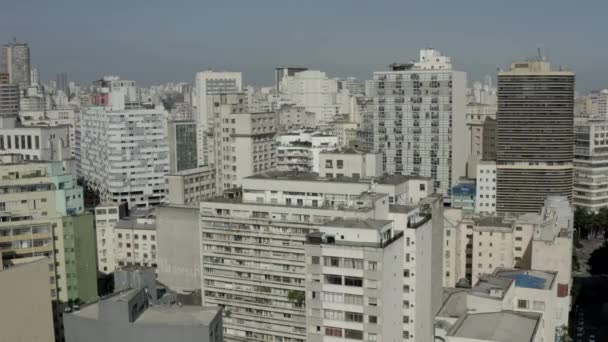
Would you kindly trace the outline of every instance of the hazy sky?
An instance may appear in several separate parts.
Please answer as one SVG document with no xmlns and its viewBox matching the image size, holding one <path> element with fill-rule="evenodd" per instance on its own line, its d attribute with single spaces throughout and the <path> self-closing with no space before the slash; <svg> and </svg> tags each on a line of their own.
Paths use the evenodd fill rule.
<svg viewBox="0 0 608 342">
<path fill-rule="evenodd" d="M 54 78 L 56 73 L 66 71 L 71 79 L 87 83 L 99 76 L 111 74 L 149 84 L 173 80 L 192 82 L 195 72 L 209 68 L 242 71 L 247 84 L 272 85 L 273 67 L 280 65 L 301 65 L 325 71 L 332 77 L 354 76 L 363 79 L 370 78 L 373 70 L 384 70 L 390 62 L 416 59 L 418 48 L 432 46 L 450 56 L 457 68 L 469 72 L 469 79 L 480 79 L 486 74 L 495 75 L 497 66 L 505 67 L 513 60 L 534 56 L 539 45 L 553 63 L 576 71 L 578 90 L 608 87 L 608 0 L 428 0 L 422 1 L 292 0 L 216 0 L 0 0 L 0 43 L 15 37 L 29 43 L 32 53 L 32 63 L 39 68 L 43 80 Z"/>
</svg>

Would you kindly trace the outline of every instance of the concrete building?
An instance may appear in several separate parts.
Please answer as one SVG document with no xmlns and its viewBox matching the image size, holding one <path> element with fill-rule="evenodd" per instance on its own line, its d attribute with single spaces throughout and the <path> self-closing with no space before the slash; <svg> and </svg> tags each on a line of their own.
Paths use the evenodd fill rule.
<svg viewBox="0 0 608 342">
<path fill-rule="evenodd" d="M 197 168 L 186 170 L 165 175 L 167 191 L 165 199 L 166 203 L 182 205 L 188 205 L 197 206 L 200 201 L 217 195 L 215 173 L 215 169 L 209 166 L 205 166 Z"/>
<path fill-rule="evenodd" d="M 209 155 L 212 150 L 208 145 L 213 143 L 206 140 L 210 131 L 214 126 L 215 119 L 212 115 L 216 100 L 209 100 L 208 95 L 215 95 L 242 92 L 242 77 L 240 72 L 225 72 L 205 71 L 196 73 L 194 94 L 196 119 L 198 126 L 198 155 L 199 161 L 198 165 L 205 165 L 210 164 Z"/>
<path fill-rule="evenodd" d="M 275 92 L 279 92 L 283 91 L 284 83 L 288 77 L 293 76 L 297 73 L 309 70 L 308 68 L 302 67 L 276 67 L 275 70 Z"/>
<path fill-rule="evenodd" d="M 2 46 L 0 58 L 0 73 L 9 73 L 9 83 L 17 84 L 22 89 L 29 87 L 31 83 L 30 80 L 30 50 L 27 44 L 18 42 L 16 38 L 12 41 Z"/>
<path fill-rule="evenodd" d="M 341 120 L 337 120 L 329 124 L 333 127 L 333 132 L 338 138 L 338 145 L 341 147 L 348 147 L 352 141 L 357 140 L 357 131 L 359 126 L 360 125 L 356 122 Z"/>
<path fill-rule="evenodd" d="M 296 72 L 293 76 L 288 76 L 283 79 L 280 88 L 283 93 L 289 96 L 296 106 L 305 108 L 306 111 L 315 113 L 315 125 L 325 125 L 333 121 L 336 114 L 338 114 L 338 106 L 336 98 L 338 92 L 336 80 L 328 78 L 324 72 L 311 70 Z"/>
<path fill-rule="evenodd" d="M 185 306 L 178 303 L 174 295 L 170 293 L 161 296 L 157 290 L 154 278 L 154 271 L 148 268 L 140 269 L 127 268 L 127 272 L 121 271 L 115 274 L 115 283 L 120 284 L 116 292 L 92 304 L 80 308 L 64 315 L 65 335 L 65 342 L 121 342 L 150 341 L 219 342 L 223 341 L 223 332 L 221 311 L 216 307 Z"/>
<path fill-rule="evenodd" d="M 157 209 L 157 268 L 158 280 L 172 290 L 181 293 L 191 293 L 201 288 L 201 263 L 200 252 L 201 244 L 199 222 L 199 206 L 187 206 L 172 204 L 166 204 Z"/>
<path fill-rule="evenodd" d="M 573 72 L 552 70 L 549 62 L 543 61 L 514 62 L 509 71 L 498 73 L 497 147 L 497 198 L 496 203 L 498 212 L 538 212 L 547 194 L 560 194 L 572 199 L 573 185 L 574 133 L 573 129 L 574 83 L 575 76 Z"/>
<path fill-rule="evenodd" d="M 0 74 L 0 118 L 3 118 L 0 122 L 2 125 L 0 128 L 3 128 L 5 124 L 5 119 L 13 119 L 12 123 L 14 126 L 14 120 L 16 120 L 19 110 L 20 102 L 19 87 L 17 84 L 13 84 L 9 83 L 9 79 L 8 74 Z"/>
<path fill-rule="evenodd" d="M 55 342 L 50 289 L 48 278 L 49 261 L 45 256 L 31 258 L 15 259 L 0 263 L 0 287 L 5 290 L 0 292 L 0 299 L 3 303 L 0 309 L 0 329 L 3 340 L 12 341 Z"/>
<path fill-rule="evenodd" d="M 58 110 L 30 111 L 20 111 L 19 116 L 21 124 L 28 127 L 34 126 L 47 127 L 67 127 L 68 131 L 70 152 L 72 158 L 75 158 L 76 136 L 76 130 L 80 123 L 80 112 L 73 109 L 62 109 Z"/>
<path fill-rule="evenodd" d="M 475 210 L 476 200 L 476 181 L 473 179 L 460 179 L 458 183 L 453 187 L 452 192 L 452 207 L 455 208 L 462 209 L 467 212 L 472 212 Z"/>
<path fill-rule="evenodd" d="M 34 160 L 59 161 L 71 159 L 70 135 L 68 126 L 19 126 L 9 128 L 0 128 L 0 149 L 3 153 L 14 154 L 21 154 L 25 160 Z"/>
<path fill-rule="evenodd" d="M 95 207 L 96 230 L 98 246 L 98 271 L 108 274 L 122 267 L 131 265 L 149 267 L 156 267 L 156 221 L 155 212 L 149 209 L 137 209 L 129 211 L 125 202 L 118 204 L 103 204 Z"/>
<path fill-rule="evenodd" d="M 197 144 L 197 125 L 195 121 L 167 121 L 167 128 L 168 132 L 167 134 L 169 149 L 170 163 L 169 172 L 174 173 L 194 169 L 198 167 Z"/>
<path fill-rule="evenodd" d="M 478 103 L 469 103 L 466 108 L 467 112 L 466 114 L 468 133 L 468 145 L 470 149 L 468 153 L 467 168 L 467 177 L 472 178 L 476 178 L 477 164 L 482 160 L 495 160 L 496 156 L 496 116 L 497 106 Z"/>
<path fill-rule="evenodd" d="M 492 214 L 496 212 L 496 186 L 497 182 L 496 167 L 496 162 L 482 160 L 477 162 L 477 171 L 476 190 L 475 213 L 488 213 Z"/>
<path fill-rule="evenodd" d="M 390 216 L 394 214 L 395 229 L 417 228 L 422 225 L 413 224 L 416 215 L 424 217 L 426 223 L 432 214 L 418 214 L 417 208 L 395 208 L 393 213 L 389 211 L 390 202 L 401 205 L 415 205 L 428 195 L 429 188 L 420 189 L 419 179 L 396 175 L 369 179 L 354 178 L 330 179 L 313 174 L 276 172 L 244 178 L 241 193 L 232 192 L 200 203 L 201 269 L 201 284 L 204 305 L 222 305 L 225 311 L 226 340 L 248 339 L 299 342 L 307 338 L 306 315 L 300 295 L 305 291 L 307 261 L 304 246 L 307 235 L 318 231 L 333 219 L 352 220 L 391 220 Z M 426 259 L 433 255 L 428 245 L 421 243 L 420 253 L 427 253 L 417 260 L 415 266 L 442 261 Z M 428 323 L 427 329 L 419 330 L 421 341 L 431 340 L 432 334 L 432 323 Z M 417 311 L 402 306 L 376 302 L 376 306 L 391 305 L 392 309 Z M 427 309 L 432 322 L 432 306 L 419 305 L 421 310 Z M 432 273 L 430 265 L 419 270 L 424 280 L 425 269 Z M 406 275 L 416 284 L 415 271 Z M 437 287 L 426 287 L 440 289 L 441 279 L 436 279 Z M 408 336 L 419 334 L 406 329 Z M 438 196 L 432 203 L 441 204 Z M 340 234 L 335 241 L 343 241 Z M 425 295 L 425 290 L 421 289 L 420 294 Z M 421 318 L 421 323 L 430 321 Z M 441 224 L 433 226 L 441 228 Z"/>
<path fill-rule="evenodd" d="M 68 75 L 65 71 L 56 75 L 57 91 L 60 91 L 68 97 L 70 96 L 70 91 L 69 86 Z"/>
<path fill-rule="evenodd" d="M 378 153 L 360 151 L 353 148 L 343 148 L 334 150 L 326 151 L 321 152 L 319 156 L 319 166 L 318 173 L 323 176 L 329 178 L 339 178 L 343 176 L 357 178 L 368 178 L 381 177 L 383 174 L 381 161 L 382 155 Z"/>
<path fill-rule="evenodd" d="M 573 204 L 597 212 L 600 208 L 608 206 L 608 120 L 601 118 L 596 119 L 590 119 L 576 124 L 574 128 L 575 136 L 574 169 L 574 185 Z"/>
<path fill-rule="evenodd" d="M 464 337 L 478 341 L 557 341 L 556 333 L 561 326 L 568 323 L 567 318 L 559 304 L 563 297 L 558 288 L 557 272 L 550 271 L 498 268 L 490 274 L 482 275 L 477 283 L 470 289 L 448 289 L 444 296 L 444 302 L 436 318 L 438 335 L 444 337 L 446 341 L 469 341 L 459 338 Z"/>
<path fill-rule="evenodd" d="M 303 107 L 298 107 L 294 105 L 284 105 L 276 110 L 279 120 L 279 132 L 287 132 L 307 128 L 312 128 L 316 127 L 315 114 L 316 113 L 308 111 Z"/>
<path fill-rule="evenodd" d="M 319 172 L 319 156 L 321 152 L 336 149 L 338 145 L 336 136 L 324 134 L 318 131 L 300 131 L 282 134 L 277 136 L 277 149 L 276 167 L 277 171 L 291 171 L 314 172 Z"/>
<path fill-rule="evenodd" d="M 368 133 L 366 137 L 373 151 L 383 152 L 383 170 L 387 173 L 425 176 L 433 178 L 433 191 L 444 195 L 447 203 L 451 200 L 451 190 L 456 181 L 465 175 L 468 150 L 465 121 L 466 108 L 465 106 L 466 74 L 452 69 L 450 58 L 433 49 L 422 49 L 420 53 L 419 61 L 413 63 L 393 64 L 390 71 L 375 72 L 373 78 L 373 102 L 363 115 L 362 130 Z M 365 118 L 366 114 L 372 116 L 369 120 Z"/>
<path fill-rule="evenodd" d="M 161 109 L 117 109 L 94 107 L 83 112 L 79 132 L 80 140 L 78 141 L 80 154 L 79 167 L 79 174 L 93 190 L 98 191 L 102 202 L 120 203 L 128 202 L 130 208 L 156 206 L 161 203 L 165 195 L 165 186 L 164 177 L 169 171 L 169 150 L 166 137 L 166 113 Z"/>
<path fill-rule="evenodd" d="M 84 212 L 82 188 L 77 186 L 74 176 L 65 172 L 61 162 L 18 162 L 1 165 L 0 172 L 0 249 L 4 261 L 23 258 L 43 256 L 50 258 L 46 268 L 47 277 L 44 283 L 51 284 L 50 293 L 53 300 L 64 302 L 78 299 L 84 302 L 90 301 L 97 296 L 95 257 L 95 239 L 93 215 Z"/>
</svg>

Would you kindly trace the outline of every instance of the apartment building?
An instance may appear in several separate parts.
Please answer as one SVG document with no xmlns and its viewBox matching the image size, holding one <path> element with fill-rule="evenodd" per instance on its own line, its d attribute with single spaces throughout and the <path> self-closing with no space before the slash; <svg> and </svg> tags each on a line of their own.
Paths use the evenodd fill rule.
<svg viewBox="0 0 608 342">
<path fill-rule="evenodd" d="M 600 208 L 608 206 L 608 164 L 605 162 L 608 161 L 608 122 L 605 118 L 591 119 L 576 123 L 574 128 L 575 140 L 574 165 L 574 183 L 573 204 L 597 212 Z"/>
<path fill-rule="evenodd" d="M 320 152 L 318 173 L 326 177 L 331 178 L 335 177 L 339 178 L 343 176 L 357 178 L 370 178 L 382 176 L 381 153 L 368 152 L 355 149 L 356 148 L 343 148 L 327 151 Z M 426 191 L 426 188 L 421 190 Z"/>
<path fill-rule="evenodd" d="M 575 76 L 573 72 L 552 70 L 549 62 L 543 61 L 513 62 L 510 71 L 498 72 L 497 145 L 497 198 L 496 203 L 498 212 L 537 212 L 541 209 L 545 196 L 549 194 L 562 194 L 572 200 L 573 186 L 574 134 L 574 86 Z"/>
<path fill-rule="evenodd" d="M 111 273 L 120 268 L 131 265 L 149 267 L 156 267 L 156 218 L 154 210 L 138 208 L 129 211 L 125 203 L 117 204 L 109 203 L 95 207 L 96 229 L 98 246 L 98 270 L 106 274 Z"/>
<path fill-rule="evenodd" d="M 357 131 L 360 123 L 351 121 L 341 120 L 337 120 L 333 122 L 332 121 L 331 125 L 333 129 L 333 134 L 337 136 L 338 140 L 338 145 L 341 147 L 348 147 L 353 140 L 354 142 L 357 138 Z"/>
<path fill-rule="evenodd" d="M 303 107 L 298 107 L 292 104 L 286 104 L 275 110 L 279 117 L 279 132 L 287 132 L 295 130 L 316 127 L 315 114 L 316 113 L 308 111 Z"/>
<path fill-rule="evenodd" d="M 21 154 L 25 160 L 33 160 L 60 161 L 72 158 L 70 143 L 70 135 L 68 126 L 20 126 L 0 128 L 0 150 L 6 154 Z"/>
<path fill-rule="evenodd" d="M 485 213 L 492 214 L 496 212 L 496 188 L 497 184 L 496 163 L 495 161 L 489 161 L 481 160 L 477 162 L 476 194 L 475 209 L 475 213 Z"/>
<path fill-rule="evenodd" d="M 215 168 L 208 166 L 204 166 L 196 168 L 185 170 L 165 175 L 167 191 L 165 199 L 166 203 L 182 205 L 190 205 L 197 206 L 200 201 L 217 195 L 215 173 Z"/>
<path fill-rule="evenodd" d="M 296 171 L 309 172 L 319 172 L 319 156 L 321 152 L 336 149 L 338 145 L 336 136 L 324 134 L 317 131 L 300 131 L 283 134 L 277 136 L 277 156 L 276 167 L 277 171 Z"/>
<path fill-rule="evenodd" d="M 164 177 L 169 171 L 169 149 L 166 137 L 166 114 L 163 108 L 147 109 L 142 108 L 127 109 L 119 104 L 117 107 L 93 107 L 83 112 L 77 149 L 80 153 L 79 168 L 79 176 L 83 177 L 87 185 L 98 192 L 102 202 L 120 203 L 128 202 L 130 208 L 159 206 L 166 193 Z"/>
<path fill-rule="evenodd" d="M 478 164 L 481 160 L 495 160 L 496 156 L 496 112 L 497 108 L 495 104 L 469 103 L 466 107 L 467 112 L 466 115 L 469 145 L 470 149 L 468 153 L 467 168 L 467 177 L 471 178 L 475 178 Z"/>
<path fill-rule="evenodd" d="M 323 72 L 315 70 L 305 70 L 283 78 L 280 85 L 281 92 L 285 94 L 294 102 L 296 106 L 305 108 L 306 111 L 315 113 L 315 126 L 320 125 L 325 125 L 334 120 L 335 115 L 338 114 L 337 93 L 338 93 L 337 82 L 335 79 L 331 79 Z"/>
<path fill-rule="evenodd" d="M 375 179 L 347 178 L 338 179 L 321 177 L 316 174 L 276 172 L 243 178 L 242 192 L 228 192 L 224 196 L 200 202 L 201 267 L 201 285 L 204 305 L 219 305 L 224 307 L 227 340 L 247 339 L 294 342 L 306 340 L 308 331 L 302 295 L 306 293 L 306 267 L 307 263 L 305 247 L 306 237 L 337 217 L 345 220 L 390 220 L 389 202 L 415 206 L 419 200 L 420 188 L 417 180 L 402 176 L 388 176 Z M 395 229 L 406 230 L 408 219 L 407 210 L 395 225 Z M 441 279 L 436 279 L 437 284 L 441 286 Z M 405 209 L 398 208 L 395 215 Z M 399 303 L 399 309 L 403 310 L 403 304 Z M 342 241 L 342 234 L 336 240 Z M 417 185 L 410 185 L 410 180 Z"/>
<path fill-rule="evenodd" d="M 13 162 L 0 166 L 0 251 L 4 261 L 15 259 L 43 256 L 49 258 L 47 270 L 48 276 L 46 282 L 51 284 L 50 291 L 51 299 L 63 302 L 78 299 L 85 302 L 96 298 L 97 292 L 95 258 L 95 239 L 93 215 L 84 212 L 82 187 L 77 186 L 74 176 L 65 172 L 61 162 Z"/>
<path fill-rule="evenodd" d="M 75 157 L 76 137 L 75 132 L 80 122 L 80 112 L 73 109 L 58 109 L 54 110 L 32 111 L 19 111 L 20 123 L 24 126 L 40 126 L 57 127 L 64 126 L 68 128 L 69 144 L 72 159 Z"/>
<path fill-rule="evenodd" d="M 466 173 L 466 162 L 468 153 L 465 110 L 466 91 L 466 74 L 452 69 L 451 59 L 432 49 L 422 49 L 418 62 L 393 64 L 390 71 L 375 72 L 373 76 L 373 101 L 363 116 L 362 128 L 374 151 L 383 153 L 383 171 L 390 174 L 420 175 L 433 178 L 433 191 L 442 194 L 446 203 L 450 203 L 452 186 Z M 366 119 L 366 114 L 372 118 Z"/>
</svg>

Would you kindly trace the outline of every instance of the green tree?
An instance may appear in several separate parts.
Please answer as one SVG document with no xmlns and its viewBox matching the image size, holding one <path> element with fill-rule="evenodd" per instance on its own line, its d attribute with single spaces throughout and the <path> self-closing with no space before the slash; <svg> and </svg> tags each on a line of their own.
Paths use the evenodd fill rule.
<svg viewBox="0 0 608 342">
<path fill-rule="evenodd" d="M 590 269 L 590 273 L 593 275 L 597 275 L 608 274 L 608 263 L 606 262 L 608 259 L 608 242 L 605 242 L 601 247 L 593 251 L 587 263 Z"/>
</svg>

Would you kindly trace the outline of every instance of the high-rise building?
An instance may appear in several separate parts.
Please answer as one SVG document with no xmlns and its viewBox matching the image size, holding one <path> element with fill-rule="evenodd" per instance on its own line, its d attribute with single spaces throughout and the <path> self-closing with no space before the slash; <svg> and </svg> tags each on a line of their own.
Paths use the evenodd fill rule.
<svg viewBox="0 0 608 342">
<path fill-rule="evenodd" d="M 324 72 L 313 70 L 307 70 L 295 73 L 293 76 L 287 76 L 283 81 L 281 85 L 282 92 L 288 96 L 297 106 L 302 107 L 307 111 L 315 113 L 315 125 L 321 125 L 328 124 L 333 121 L 338 113 L 338 108 L 337 97 L 338 91 L 337 80 L 329 78 Z"/>
<path fill-rule="evenodd" d="M 173 173 L 197 168 L 198 163 L 197 152 L 197 125 L 195 121 L 173 121 L 169 120 L 167 123 L 170 161 L 170 172 Z"/>
<path fill-rule="evenodd" d="M 102 202 L 116 203 L 129 202 L 129 208 L 155 206 L 160 205 L 165 195 L 165 184 L 164 177 L 169 171 L 169 149 L 166 137 L 166 114 L 164 109 L 129 109 L 93 107 L 83 112 L 77 141 L 80 160 L 78 160 L 79 176 L 84 178 L 87 185 L 98 192 Z"/>
<path fill-rule="evenodd" d="M 366 110 L 370 118 L 363 116 L 362 131 L 367 132 L 365 139 L 368 139 L 372 149 L 383 153 L 383 170 L 390 174 L 418 175 L 433 178 L 433 191 L 443 194 L 446 202 L 450 202 L 452 186 L 465 174 L 467 154 L 467 142 L 465 121 L 466 73 L 453 70 L 450 58 L 433 49 L 422 49 L 418 62 L 393 64 L 390 71 L 375 72 L 373 78 L 373 102 Z"/>
<path fill-rule="evenodd" d="M 280 92 L 284 89 L 282 89 L 283 83 L 286 78 L 290 76 L 294 76 L 296 73 L 309 70 L 307 69 L 309 68 L 301 67 L 277 67 L 279 68 L 275 68 L 275 88 L 276 92 Z"/>
<path fill-rule="evenodd" d="M 0 73 L 0 128 L 11 128 L 15 126 L 20 107 L 20 101 L 19 86 L 16 84 L 11 84 L 7 73 Z"/>
<path fill-rule="evenodd" d="M 211 130 L 214 126 L 214 118 L 211 114 L 216 106 L 215 102 L 208 99 L 208 95 L 213 95 L 237 93 L 242 91 L 242 77 L 240 72 L 224 72 L 204 71 L 196 74 L 194 94 L 196 110 L 195 111 L 195 120 L 198 125 L 197 140 L 198 138 L 198 162 L 199 166 L 206 165 L 211 163 L 210 156 L 212 150 L 209 145 L 214 143 L 208 140 L 208 136 Z M 246 105 L 244 98 L 240 98 L 244 106 Z"/>
<path fill-rule="evenodd" d="M 514 62 L 509 71 L 498 73 L 497 147 L 497 199 L 496 203 L 498 212 L 539 212 L 546 194 L 562 194 L 572 200 L 573 182 L 574 134 L 573 126 L 574 88 L 575 76 L 573 72 L 552 70 L 549 62 L 543 61 Z"/>
<path fill-rule="evenodd" d="M 573 204 L 577 206 L 584 207 L 596 212 L 601 208 L 608 207 L 608 120 L 603 118 L 585 120 L 585 122 L 577 123 L 574 128 L 575 136 L 574 169 L 574 183 Z"/>
<path fill-rule="evenodd" d="M 57 74 L 56 78 L 57 86 L 57 91 L 62 91 L 64 95 L 65 95 L 69 98 L 70 94 L 68 77 L 67 73 L 63 72 L 58 74 Z"/>
<path fill-rule="evenodd" d="M 3 45 L 0 57 L 0 72 L 9 74 L 9 82 L 15 84 L 19 85 L 20 88 L 25 89 L 31 85 L 30 78 L 30 50 L 27 44 L 18 42 L 15 37 L 13 41 Z"/>
<path fill-rule="evenodd" d="M 318 131 L 299 131 L 282 134 L 277 137 L 277 171 L 286 171 L 319 172 L 319 156 L 322 151 L 335 150 L 338 146 L 338 138 L 332 135 L 324 134 Z"/>
<path fill-rule="evenodd" d="M 50 292 L 51 299 L 63 302 L 78 299 L 86 303 L 97 298 L 95 238 L 93 215 L 84 211 L 82 187 L 77 186 L 74 176 L 65 172 L 61 162 L 37 163 L 20 162 L 12 160 L 0 166 L 0 186 L 5 190 L 0 196 L 0 207 L 2 219 L 0 226 L 0 251 L 4 260 L 43 256 L 49 258 L 47 270 L 48 278 L 44 281 L 51 284 Z"/>
<path fill-rule="evenodd" d="M 345 328 L 347 321 L 338 326 L 330 325 L 330 313 L 345 316 L 347 310 L 374 326 L 357 321 L 347 328 L 353 330 L 353 337 L 382 332 L 378 327 L 384 318 L 395 322 L 388 336 L 399 335 L 414 341 L 432 341 L 433 314 L 440 304 L 441 290 L 441 196 L 428 197 L 429 180 L 398 175 L 373 178 L 325 178 L 313 173 L 276 172 L 244 178 L 241 192 L 232 192 L 200 203 L 201 269 L 203 304 L 224 306 L 226 339 L 230 341 L 246 338 L 254 340 L 297 342 L 327 339 L 335 331 L 325 327 Z M 306 255 L 305 244 L 309 235 L 321 231 L 332 235 L 336 245 L 360 244 L 347 254 L 340 251 L 316 256 L 339 257 L 344 268 L 352 267 L 351 271 L 333 269 L 330 262 L 325 268 L 325 261 L 307 271 L 307 266 L 314 266 L 313 256 Z M 392 261 L 384 265 L 381 255 L 391 239 L 401 250 L 390 250 Z M 387 292 L 398 293 L 397 300 L 388 300 L 379 291 L 378 283 L 387 286 Z M 360 267 L 369 266 L 369 275 Z M 345 293 L 355 295 L 346 301 Z M 345 307 L 349 304 L 355 305 L 351 311 Z M 343 284 L 336 284 L 338 274 Z M 385 233 L 380 241 L 377 232 Z M 365 246 L 376 247 L 368 252 Z M 392 271 L 398 267 L 397 277 Z M 309 301 L 314 310 L 309 312 Z M 315 288 L 307 288 L 307 283 Z"/>
</svg>

